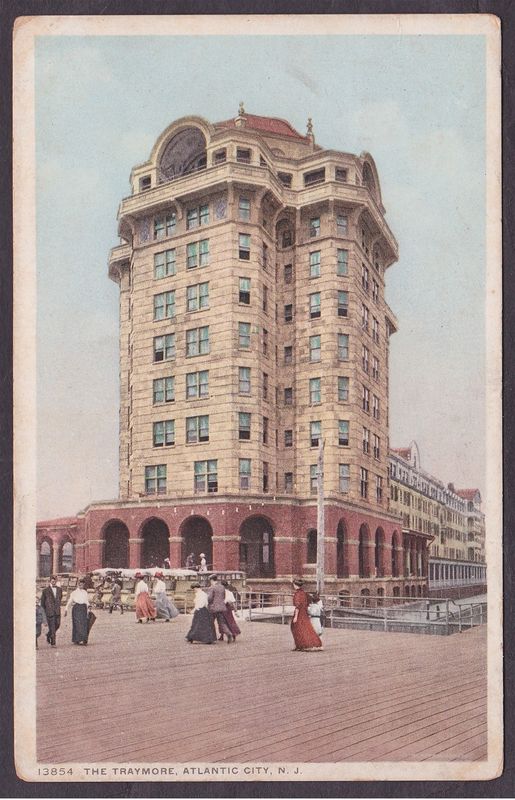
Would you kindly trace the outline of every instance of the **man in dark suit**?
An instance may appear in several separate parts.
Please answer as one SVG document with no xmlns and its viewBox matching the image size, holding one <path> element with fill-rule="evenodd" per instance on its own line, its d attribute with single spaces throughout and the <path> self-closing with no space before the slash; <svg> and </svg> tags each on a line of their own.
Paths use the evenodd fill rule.
<svg viewBox="0 0 515 800">
<path fill-rule="evenodd" d="M 235 637 L 231 633 L 226 621 L 224 614 L 226 610 L 225 595 L 225 588 L 221 583 L 216 575 L 210 576 L 210 587 L 207 593 L 208 597 L 208 609 L 211 613 L 218 626 L 219 636 L 219 640 L 223 640 L 224 633 L 226 635 L 228 643 L 235 641 Z"/>
<path fill-rule="evenodd" d="M 49 580 L 49 585 L 43 590 L 40 603 L 45 613 L 47 619 L 48 629 L 46 637 L 49 644 L 56 647 L 56 632 L 60 626 L 61 616 L 61 607 L 62 591 L 61 587 L 57 586 L 57 576 L 51 576 Z"/>
</svg>

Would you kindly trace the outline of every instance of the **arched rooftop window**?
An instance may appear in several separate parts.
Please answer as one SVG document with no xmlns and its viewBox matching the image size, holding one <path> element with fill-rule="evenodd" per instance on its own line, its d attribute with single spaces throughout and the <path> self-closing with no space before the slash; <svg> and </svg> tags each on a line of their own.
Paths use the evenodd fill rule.
<svg viewBox="0 0 515 800">
<path fill-rule="evenodd" d="M 180 131 L 172 137 L 166 146 L 162 155 L 159 166 L 159 182 L 163 183 L 183 175 L 205 168 L 207 163 L 206 148 L 206 141 L 204 135 L 198 128 L 190 127 Z"/>
</svg>

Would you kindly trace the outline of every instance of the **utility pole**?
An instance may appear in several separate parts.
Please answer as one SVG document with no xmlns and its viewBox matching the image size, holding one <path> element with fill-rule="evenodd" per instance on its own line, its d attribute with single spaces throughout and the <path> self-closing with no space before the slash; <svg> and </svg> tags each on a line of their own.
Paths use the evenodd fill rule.
<svg viewBox="0 0 515 800">
<path fill-rule="evenodd" d="M 322 438 L 319 438 L 319 444 L 317 470 L 317 562 L 316 577 L 317 591 L 320 595 L 324 592 L 325 576 L 325 529 L 324 506 L 324 484 L 323 480 L 324 466 L 324 444 Z"/>
</svg>

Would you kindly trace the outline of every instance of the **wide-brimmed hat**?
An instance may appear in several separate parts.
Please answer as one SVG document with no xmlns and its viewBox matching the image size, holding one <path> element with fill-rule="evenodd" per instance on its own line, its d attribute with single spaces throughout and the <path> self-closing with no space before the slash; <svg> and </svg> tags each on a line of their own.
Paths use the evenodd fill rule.
<svg viewBox="0 0 515 800">
<path fill-rule="evenodd" d="M 159 571 L 157 571 L 154 573 L 154 577 L 157 577 L 162 578 L 163 576 L 163 572 Z"/>
<path fill-rule="evenodd" d="M 134 576 L 136 578 L 142 578 L 143 576 L 141 572 L 136 572 Z"/>
<path fill-rule="evenodd" d="M 206 557 L 205 556 L 205 554 L 204 553 L 200 553 L 200 558 Z"/>
</svg>

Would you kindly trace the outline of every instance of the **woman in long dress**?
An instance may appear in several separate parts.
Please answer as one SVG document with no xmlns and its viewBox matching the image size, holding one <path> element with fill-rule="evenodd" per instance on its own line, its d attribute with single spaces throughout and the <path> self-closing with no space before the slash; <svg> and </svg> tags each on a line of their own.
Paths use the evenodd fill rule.
<svg viewBox="0 0 515 800">
<path fill-rule="evenodd" d="M 303 581 L 299 580 L 294 580 L 293 585 L 295 590 L 293 598 L 294 612 L 291 624 L 291 629 L 295 645 L 294 650 L 301 651 L 317 651 L 323 649 L 321 640 L 311 624 L 307 611 L 309 600 L 307 593 L 303 589 Z"/>
<path fill-rule="evenodd" d="M 195 590 L 194 609 L 192 624 L 186 638 L 189 643 L 198 642 L 205 644 L 211 644 L 215 642 L 217 638 L 212 615 L 208 609 L 208 595 L 201 589 L 200 584 L 193 584 L 192 588 Z"/>
<path fill-rule="evenodd" d="M 229 585 L 227 581 L 221 581 L 222 585 L 225 589 L 225 601 L 226 609 L 223 613 L 228 627 L 232 636 L 232 641 L 235 642 L 237 634 L 238 635 L 242 633 L 237 623 L 233 613 L 236 609 L 236 599 L 233 593 L 229 588 Z"/>
<path fill-rule="evenodd" d="M 156 572 L 155 575 L 154 590 L 157 618 L 164 619 L 167 623 L 179 615 L 179 611 L 171 601 L 166 593 L 166 586 L 164 581 L 162 572 Z"/>
<path fill-rule="evenodd" d="M 65 618 L 70 608 L 72 612 L 72 643 L 84 646 L 88 644 L 88 609 L 89 599 L 88 594 L 85 588 L 85 581 L 81 578 L 78 583 L 78 587 L 71 593 L 64 612 Z"/>
<path fill-rule="evenodd" d="M 141 573 L 137 573 L 135 577 L 139 579 L 135 588 L 135 607 L 137 622 L 142 623 L 144 619 L 148 622 L 150 620 L 155 621 L 156 617 L 156 608 L 150 597 L 148 586 Z"/>
</svg>

